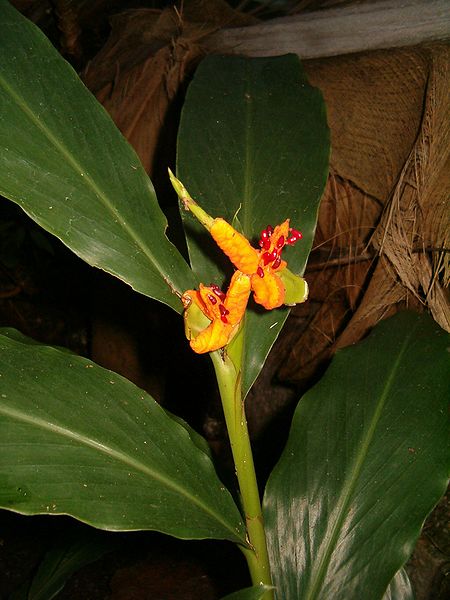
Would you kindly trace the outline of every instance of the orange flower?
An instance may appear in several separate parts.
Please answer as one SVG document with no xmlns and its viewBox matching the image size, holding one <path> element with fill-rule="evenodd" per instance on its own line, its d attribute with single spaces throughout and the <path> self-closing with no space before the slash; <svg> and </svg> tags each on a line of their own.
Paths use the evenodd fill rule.
<svg viewBox="0 0 450 600">
<path fill-rule="evenodd" d="M 280 256 L 284 246 L 293 244 L 302 237 L 300 232 L 289 227 L 289 219 L 274 228 L 269 225 L 266 229 L 262 231 L 259 243 L 260 249 L 256 250 L 243 235 L 238 232 L 228 223 L 223 218 L 214 219 L 210 228 L 210 233 L 218 245 L 229 258 L 237 269 L 250 276 L 255 301 L 269 310 L 281 306 L 285 301 L 285 286 L 279 274 L 286 268 L 287 264 Z"/>
<path fill-rule="evenodd" d="M 185 308 L 184 314 L 186 334 L 190 342 L 191 348 L 197 353 L 211 352 L 220 349 L 229 343 L 236 333 L 239 325 L 244 315 L 250 292 L 250 276 L 236 270 L 231 280 L 229 288 L 226 294 L 216 285 L 207 286 L 200 284 L 199 290 L 187 290 L 182 297 L 182 301 Z M 210 323 L 205 328 L 208 319 Z"/>
<path fill-rule="evenodd" d="M 224 294 L 216 285 L 207 286 L 200 284 L 199 290 L 189 290 L 183 294 L 182 299 L 185 309 L 185 322 L 186 334 L 194 351 L 198 353 L 204 353 L 216 350 L 226 346 L 236 333 L 244 315 L 250 292 L 253 291 L 255 301 L 269 310 L 285 304 L 292 305 L 306 301 L 308 294 L 308 286 L 305 280 L 287 269 L 287 264 L 280 256 L 285 245 L 292 245 L 302 237 L 301 232 L 289 227 L 289 218 L 274 228 L 270 225 L 260 234 L 259 249 L 253 248 L 247 239 L 222 218 L 212 218 L 193 200 L 182 183 L 169 170 L 170 178 L 174 188 L 186 209 L 191 211 L 198 220 L 211 234 L 213 238 L 237 269 L 232 278 L 228 292 Z"/>
</svg>

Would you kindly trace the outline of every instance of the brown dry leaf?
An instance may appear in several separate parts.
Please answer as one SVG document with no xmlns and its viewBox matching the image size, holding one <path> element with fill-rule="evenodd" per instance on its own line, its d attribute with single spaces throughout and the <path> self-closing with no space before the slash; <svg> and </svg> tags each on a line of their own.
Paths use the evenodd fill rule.
<svg viewBox="0 0 450 600">
<path fill-rule="evenodd" d="M 449 148 L 448 94 L 450 51 L 448 47 L 435 45 L 430 47 L 395 50 L 309 62 L 306 67 L 311 82 L 323 91 L 327 104 L 332 143 L 331 174 L 321 208 L 314 248 L 306 275 L 311 289 L 310 298 L 313 304 L 308 325 L 300 330 L 296 340 L 289 339 L 290 349 L 279 374 L 280 378 L 301 383 L 313 376 L 319 366 L 328 360 L 337 348 L 358 342 L 380 320 L 405 307 L 421 310 L 426 306 L 440 325 L 450 330 L 449 302 L 446 290 L 450 271 L 449 262 L 450 213 L 448 206 L 450 169 Z M 311 302 L 295 310 L 304 316 Z"/>
<path fill-rule="evenodd" d="M 445 288 L 449 285 L 450 215 L 449 199 L 450 185 L 450 123 L 448 119 L 450 104 L 448 92 L 450 69 L 450 47 L 441 47 L 430 52 L 430 65 L 424 110 L 419 133 L 392 192 L 382 218 L 372 239 L 373 246 L 388 259 L 387 267 L 416 298 L 426 304 L 436 321 L 446 330 L 450 332 L 450 303 Z"/>
<path fill-rule="evenodd" d="M 172 143 L 165 146 L 172 146 L 175 139 L 177 119 L 175 113 L 170 112 L 180 88 L 204 53 L 201 44 L 204 37 L 222 26 L 241 25 L 249 22 L 249 18 L 230 8 L 224 0 L 197 0 L 186 3 L 183 9 L 168 8 L 162 11 L 141 8 L 127 11 L 114 17 L 112 21 L 112 32 L 107 44 L 89 65 L 83 76 L 85 82 L 112 116 L 116 124 L 137 152 L 146 170 L 152 175 L 155 170 L 155 156 L 158 151 L 158 161 L 163 160 L 164 150 L 161 146 L 161 131 L 164 125 L 169 127 L 164 133 Z"/>
<path fill-rule="evenodd" d="M 374 225 L 382 211 L 382 205 L 356 188 L 350 182 L 343 180 L 332 171 L 322 201 L 313 252 L 305 275 L 310 288 L 310 298 L 308 302 L 293 309 L 292 316 L 297 320 L 303 316 L 303 332 L 297 331 L 297 341 L 290 340 L 291 349 L 279 373 L 280 379 L 294 381 L 298 383 L 306 381 L 313 376 L 319 364 L 328 359 L 334 344 L 357 308 L 371 273 L 375 257 L 365 248 L 373 232 Z"/>
<path fill-rule="evenodd" d="M 184 77 L 186 65 L 198 56 L 198 49 L 186 33 L 180 35 L 180 18 L 172 8 L 161 12 L 148 9 L 136 9 L 115 17 L 112 22 L 113 29 L 110 40 L 86 72 L 84 78 L 87 85 L 96 92 L 97 97 L 111 115 L 117 126 L 136 150 L 147 172 L 152 173 L 160 132 L 169 109 L 169 105 Z"/>
<path fill-rule="evenodd" d="M 132 566 L 119 569 L 112 578 L 111 585 L 112 592 L 110 598 L 112 600 L 145 600 L 169 598 L 181 598 L 187 600 L 195 600 L 199 598 L 206 600 L 214 600 L 217 596 L 214 583 L 202 565 L 196 563 L 189 555 L 182 559 L 178 556 L 150 557 Z"/>
<path fill-rule="evenodd" d="M 428 59 L 425 51 L 409 49 L 397 49 L 304 62 L 310 83 L 321 89 L 326 102 L 331 133 L 332 151 L 331 166 L 342 178 L 351 181 L 367 194 L 385 203 L 414 142 L 420 125 L 425 88 L 428 74 Z"/>
</svg>

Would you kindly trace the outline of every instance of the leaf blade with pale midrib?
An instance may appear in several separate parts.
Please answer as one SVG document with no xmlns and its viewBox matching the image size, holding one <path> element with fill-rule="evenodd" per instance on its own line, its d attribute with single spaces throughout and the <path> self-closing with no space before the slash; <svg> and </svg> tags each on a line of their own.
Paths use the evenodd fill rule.
<svg viewBox="0 0 450 600">
<path fill-rule="evenodd" d="M 113 530 L 153 529 L 182 538 L 223 538 L 242 543 L 244 534 L 239 512 L 227 491 L 218 479 L 208 455 L 192 441 L 187 424 L 183 426 L 168 416 L 161 407 L 144 392 L 123 378 L 80 357 L 48 347 L 43 347 L 0 336 L 1 363 L 0 372 L 0 503 L 2 507 L 25 514 L 69 514 L 96 527 Z"/>
<path fill-rule="evenodd" d="M 153 187 L 136 154 L 117 129 L 105 111 L 83 85 L 73 70 L 58 54 L 41 32 L 6 2 L 0 2 L 2 33 L 0 39 L 0 97 L 2 104 L 0 119 L 0 193 L 18 204 L 45 229 L 52 233 L 88 263 L 115 275 L 142 293 L 165 303 L 181 313 L 182 307 L 177 295 L 195 283 L 192 273 L 180 254 L 165 236 L 167 222 L 157 203 Z"/>
<path fill-rule="evenodd" d="M 447 348 L 448 336 L 427 315 L 402 314 L 379 325 L 371 335 L 358 346 L 338 352 L 322 380 L 301 399 L 296 411 L 288 443 L 267 484 L 264 503 L 264 512 L 269 542 L 273 578 L 283 600 L 319 600 L 363 597 L 369 600 L 381 598 L 395 573 L 408 558 L 425 518 L 446 488 L 448 473 L 448 426 L 444 416 L 450 388 Z"/>
</svg>

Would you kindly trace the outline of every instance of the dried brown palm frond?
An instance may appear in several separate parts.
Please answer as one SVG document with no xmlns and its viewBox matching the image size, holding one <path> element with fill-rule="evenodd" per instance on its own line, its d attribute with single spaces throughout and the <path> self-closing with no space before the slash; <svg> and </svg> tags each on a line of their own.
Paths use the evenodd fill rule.
<svg viewBox="0 0 450 600">
<path fill-rule="evenodd" d="M 450 135 L 448 86 L 449 80 L 450 51 L 447 46 L 435 45 L 429 47 L 380 52 L 306 63 L 309 77 L 324 93 L 328 108 L 332 141 L 331 176 L 321 207 L 315 245 L 307 271 L 313 305 L 319 305 L 299 327 L 297 340 L 289 340 L 290 349 L 279 373 L 281 379 L 302 382 L 313 375 L 319 364 L 329 359 L 336 348 L 356 343 L 381 319 L 404 307 L 429 310 L 440 325 L 450 331 L 450 305 L 447 287 L 449 282 L 450 188 L 449 139 Z M 294 319 L 308 312 L 308 304 L 295 311 Z"/>
<path fill-rule="evenodd" d="M 155 160 L 165 154 L 161 144 L 161 132 L 164 125 L 166 137 L 174 144 L 176 132 L 177 120 L 173 107 L 176 98 L 197 63 L 204 54 L 201 43 L 207 35 L 223 26 L 244 25 L 254 20 L 231 9 L 224 0 L 192 0 L 181 4 L 179 10 L 173 7 L 161 10 L 143 8 L 130 10 L 116 15 L 111 21 L 112 31 L 107 44 L 89 65 L 83 76 L 85 83 L 95 94 L 109 112 L 120 129 L 137 151 L 144 166 L 151 175 L 155 174 Z M 168 114 L 173 115 L 172 126 L 168 121 Z"/>
<path fill-rule="evenodd" d="M 445 289 L 449 286 L 450 267 L 450 124 L 448 117 L 450 107 L 448 89 L 450 70 L 450 51 L 442 49 L 432 53 L 421 126 L 417 137 L 387 204 L 382 218 L 372 239 L 373 246 L 388 259 L 388 267 L 414 296 L 428 307 L 436 320 L 445 330 L 450 330 L 450 305 Z"/>
</svg>

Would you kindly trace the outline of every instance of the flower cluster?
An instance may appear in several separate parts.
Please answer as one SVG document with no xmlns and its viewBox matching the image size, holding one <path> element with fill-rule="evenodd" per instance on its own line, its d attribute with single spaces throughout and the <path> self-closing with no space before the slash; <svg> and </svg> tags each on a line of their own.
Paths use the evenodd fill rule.
<svg viewBox="0 0 450 600">
<path fill-rule="evenodd" d="M 199 290 L 187 290 L 182 296 L 185 313 L 186 334 L 194 351 L 198 353 L 205 353 L 220 349 L 227 345 L 235 335 L 244 316 L 250 293 L 253 292 L 254 300 L 268 310 L 276 308 L 286 304 L 290 305 L 305 301 L 308 293 L 308 287 L 305 280 L 287 269 L 287 264 L 282 258 L 282 251 L 286 245 L 293 245 L 303 237 L 298 230 L 291 228 L 288 219 L 276 227 L 268 226 L 261 233 L 258 249 L 254 248 L 246 237 L 233 228 L 228 222 L 221 218 L 212 218 L 200 208 L 189 195 L 181 182 L 170 173 L 172 183 L 177 193 L 184 204 L 208 230 L 219 247 L 228 257 L 236 269 L 226 294 L 217 285 L 206 286 L 200 283 Z"/>
<path fill-rule="evenodd" d="M 252 247 L 249 241 L 222 218 L 218 218 L 213 221 L 210 232 L 217 244 L 228 257 L 236 268 L 250 277 L 251 281 L 251 288 L 254 294 L 254 300 L 268 310 L 282 306 L 285 301 L 285 286 L 278 273 L 282 272 L 287 266 L 286 262 L 281 258 L 281 252 L 286 245 L 292 245 L 303 236 L 300 232 L 289 227 L 289 219 L 274 228 L 270 225 L 262 231 L 259 243 L 259 250 Z"/>
</svg>

